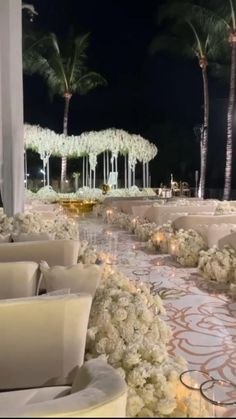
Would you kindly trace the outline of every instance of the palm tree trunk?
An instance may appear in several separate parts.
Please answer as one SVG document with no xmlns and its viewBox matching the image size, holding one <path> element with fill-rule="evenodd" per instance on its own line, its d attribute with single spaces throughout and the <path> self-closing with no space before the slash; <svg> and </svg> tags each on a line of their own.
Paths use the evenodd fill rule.
<svg viewBox="0 0 236 419">
<path fill-rule="evenodd" d="M 199 197 L 204 198 L 206 178 L 207 155 L 208 151 L 208 136 L 209 114 L 209 92 L 208 85 L 207 68 L 207 64 L 206 61 L 202 68 L 203 87 L 204 93 L 204 121 L 203 128 L 201 136 L 201 160 L 200 175 L 200 179 L 198 195 Z"/>
<path fill-rule="evenodd" d="M 230 86 L 229 99 L 228 107 L 227 122 L 227 133 L 226 156 L 225 175 L 224 192 L 223 199 L 228 200 L 230 196 L 231 189 L 232 171 L 232 162 L 233 130 L 233 118 L 235 102 L 235 83 L 236 61 L 236 37 L 232 35 L 232 43 L 231 66 Z"/>
<path fill-rule="evenodd" d="M 64 113 L 63 124 L 63 133 L 66 137 L 68 134 L 68 121 L 69 107 L 71 96 L 71 94 L 69 93 L 65 93 L 64 97 L 65 101 Z M 63 156 L 61 160 L 61 191 L 62 193 L 65 189 L 65 185 L 67 170 L 67 157 Z"/>
</svg>

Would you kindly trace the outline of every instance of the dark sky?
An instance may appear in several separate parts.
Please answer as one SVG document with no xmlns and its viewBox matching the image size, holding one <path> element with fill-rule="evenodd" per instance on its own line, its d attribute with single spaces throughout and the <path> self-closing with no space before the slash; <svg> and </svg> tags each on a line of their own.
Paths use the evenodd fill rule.
<svg viewBox="0 0 236 419">
<path fill-rule="evenodd" d="M 158 155 L 151 165 L 152 185 L 157 187 L 161 181 L 167 182 L 172 172 L 177 180 L 188 180 L 194 187 L 194 173 L 199 167 L 199 145 L 194 134 L 193 127 L 202 122 L 202 93 L 201 74 L 196 61 L 189 62 L 177 57 L 171 57 L 166 53 L 151 56 L 148 52 L 148 47 L 152 39 L 160 30 L 157 25 L 158 6 L 165 1 L 147 0 L 138 2 L 131 0 L 32 0 L 38 15 L 32 25 L 38 28 L 53 31 L 60 37 L 66 36 L 71 24 L 78 34 L 87 32 L 91 32 L 90 45 L 88 51 L 88 65 L 90 69 L 101 73 L 108 81 L 108 87 L 99 87 L 85 96 L 77 96 L 72 97 L 69 119 L 69 134 L 79 134 L 84 131 L 104 129 L 112 127 L 122 128 L 132 133 L 138 133 L 156 144 L 159 150 Z M 37 76 L 24 76 L 25 122 L 46 126 L 58 132 L 62 132 L 62 124 L 64 103 L 62 98 L 57 96 L 50 102 L 45 82 Z M 216 81 L 210 79 L 210 92 L 212 97 L 210 149 L 211 157 L 208 167 L 208 186 L 214 187 L 223 181 L 225 134 L 225 116 L 227 89 Z M 59 161 L 55 165 L 55 170 L 59 172 Z M 71 162 L 71 169 L 74 169 L 76 163 Z"/>
</svg>

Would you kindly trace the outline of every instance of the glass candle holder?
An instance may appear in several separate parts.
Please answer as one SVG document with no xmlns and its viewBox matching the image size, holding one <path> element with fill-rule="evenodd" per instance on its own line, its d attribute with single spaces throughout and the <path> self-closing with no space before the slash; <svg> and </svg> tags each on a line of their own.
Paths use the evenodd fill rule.
<svg viewBox="0 0 236 419">
<path fill-rule="evenodd" d="M 139 268 L 141 269 L 137 269 L 133 271 L 132 272 L 134 276 L 134 279 L 136 282 L 141 281 L 147 281 L 149 280 L 150 270 L 146 268 Z"/>
<path fill-rule="evenodd" d="M 202 396 L 200 391 L 201 385 L 207 381 L 212 380 L 212 377 L 206 372 L 201 371 L 192 369 L 184 371 L 180 375 L 180 380 L 184 387 L 183 395 L 182 397 L 186 404 L 186 408 L 188 409 L 188 417 L 213 417 L 213 409 L 211 404 L 206 401 Z"/>
<path fill-rule="evenodd" d="M 212 404 L 213 409 L 214 413 L 213 417 L 235 417 L 230 414 L 230 410 L 236 408 L 236 384 L 226 380 L 216 379 L 212 379 L 206 381 L 201 384 L 200 388 L 200 392 L 203 398 L 208 402 Z"/>
</svg>

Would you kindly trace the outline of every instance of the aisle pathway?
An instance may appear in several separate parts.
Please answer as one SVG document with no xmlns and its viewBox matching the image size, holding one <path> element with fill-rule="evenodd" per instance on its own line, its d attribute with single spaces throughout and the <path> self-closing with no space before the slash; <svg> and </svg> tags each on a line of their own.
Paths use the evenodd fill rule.
<svg viewBox="0 0 236 419">
<path fill-rule="evenodd" d="M 166 313 L 165 319 L 173 331 L 173 336 L 169 344 L 169 353 L 182 355 L 189 362 L 189 368 L 206 371 L 213 377 L 229 380 L 236 384 L 236 302 L 232 302 L 224 294 L 210 293 L 198 287 L 199 282 L 196 273 L 196 269 L 182 268 L 172 261 L 169 256 L 157 256 L 146 249 L 145 243 L 138 241 L 134 235 L 104 223 L 100 218 L 91 215 L 79 219 L 80 240 L 87 240 L 92 244 L 96 245 L 98 249 L 113 254 L 117 261 L 116 268 L 130 277 L 137 278 L 154 283 L 153 290 L 163 296 Z M 236 407 L 231 412 L 229 417 L 236 417 Z"/>
</svg>

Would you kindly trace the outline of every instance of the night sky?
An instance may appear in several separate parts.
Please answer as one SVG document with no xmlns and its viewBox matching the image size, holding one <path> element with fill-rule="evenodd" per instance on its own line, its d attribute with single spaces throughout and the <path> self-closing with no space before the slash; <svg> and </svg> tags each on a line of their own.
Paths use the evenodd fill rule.
<svg viewBox="0 0 236 419">
<path fill-rule="evenodd" d="M 100 72 L 107 80 L 108 86 L 98 88 L 84 96 L 75 95 L 72 99 L 69 117 L 69 134 L 79 134 L 84 131 L 97 130 L 113 127 L 121 128 L 130 132 L 139 134 L 156 144 L 159 151 L 157 156 L 151 164 L 152 186 L 159 186 L 160 182 L 169 182 L 171 172 L 175 179 L 189 181 L 193 187 L 195 170 L 199 170 L 199 144 L 194 133 L 194 127 L 202 123 L 203 108 L 201 74 L 196 61 L 187 61 L 180 57 L 172 57 L 166 53 L 159 53 L 153 56 L 149 54 L 148 48 L 154 36 L 167 28 L 160 29 L 157 24 L 158 6 L 165 1 L 149 0 L 138 2 L 131 0 L 47 0 L 31 0 L 39 14 L 31 25 L 37 29 L 55 32 L 60 37 L 66 37 L 72 24 L 77 34 L 91 32 L 90 45 L 88 49 L 88 69 Z M 207 186 L 214 188 L 223 186 L 225 145 L 226 137 L 226 117 L 228 86 L 210 78 L 210 91 L 211 101 L 209 155 Z M 62 133 L 64 99 L 57 96 L 50 103 L 46 83 L 38 76 L 24 76 L 24 122 L 41 125 Z M 60 168 L 60 160 L 55 158 L 52 163 L 55 176 L 59 176 Z M 35 164 L 35 157 L 29 153 L 29 166 L 33 172 Z M 69 172 L 77 169 L 78 161 L 70 161 Z"/>
</svg>

